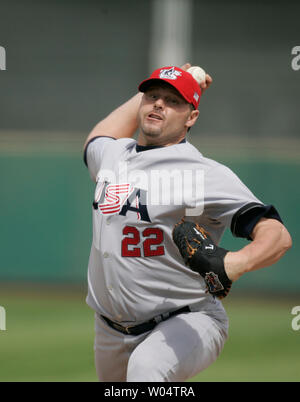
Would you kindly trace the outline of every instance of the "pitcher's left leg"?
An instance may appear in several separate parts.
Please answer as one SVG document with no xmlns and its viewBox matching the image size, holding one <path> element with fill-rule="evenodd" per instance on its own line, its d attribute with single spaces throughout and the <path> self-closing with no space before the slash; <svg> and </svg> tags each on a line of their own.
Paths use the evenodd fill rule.
<svg viewBox="0 0 300 402">
<path fill-rule="evenodd" d="M 227 337 L 227 320 L 221 321 L 201 312 L 192 312 L 173 317 L 161 323 L 149 334 L 147 338 L 136 347 L 129 359 L 127 373 L 127 382 L 169 382 L 184 381 L 194 376 L 198 373 L 206 368 L 216 360 L 220 353 Z"/>
</svg>

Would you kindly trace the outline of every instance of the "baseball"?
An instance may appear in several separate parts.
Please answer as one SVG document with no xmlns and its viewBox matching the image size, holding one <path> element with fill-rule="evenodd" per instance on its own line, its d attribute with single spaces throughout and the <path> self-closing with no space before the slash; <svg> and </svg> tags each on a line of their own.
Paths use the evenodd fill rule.
<svg viewBox="0 0 300 402">
<path fill-rule="evenodd" d="M 206 72 L 200 67 L 198 66 L 192 66 L 186 71 L 189 72 L 198 83 L 200 86 L 201 82 L 205 81 Z"/>
</svg>

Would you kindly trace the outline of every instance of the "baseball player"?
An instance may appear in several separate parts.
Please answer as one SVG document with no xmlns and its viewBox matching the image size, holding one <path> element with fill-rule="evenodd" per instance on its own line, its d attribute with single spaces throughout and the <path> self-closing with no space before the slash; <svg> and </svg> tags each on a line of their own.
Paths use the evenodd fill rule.
<svg viewBox="0 0 300 402">
<path fill-rule="evenodd" d="M 245 273 L 274 264 L 291 246 L 291 238 L 275 207 L 259 200 L 228 167 L 205 157 L 187 141 L 186 134 L 198 119 L 200 98 L 212 81 L 210 76 L 200 85 L 187 70 L 190 64 L 181 67 L 171 66 L 159 68 L 140 84 L 138 94 L 110 114 L 96 125 L 85 142 L 84 159 L 92 179 L 96 184 L 93 206 L 93 236 L 88 269 L 88 288 L 87 303 L 95 312 L 95 366 L 100 381 L 157 382 L 184 381 L 194 376 L 214 362 L 221 352 L 228 334 L 228 319 L 220 299 L 228 294 L 232 283 Z M 218 246 L 225 228 L 230 228 L 234 236 L 247 238 L 250 242 L 240 250 L 232 252 Z M 138 128 L 137 140 L 132 138 Z"/>
</svg>

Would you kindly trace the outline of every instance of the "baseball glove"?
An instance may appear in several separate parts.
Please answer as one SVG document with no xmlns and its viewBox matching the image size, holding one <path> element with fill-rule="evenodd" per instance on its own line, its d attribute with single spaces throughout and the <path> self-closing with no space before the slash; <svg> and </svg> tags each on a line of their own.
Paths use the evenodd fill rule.
<svg viewBox="0 0 300 402">
<path fill-rule="evenodd" d="M 182 220 L 176 224 L 173 230 L 173 239 L 179 250 L 183 258 L 186 265 L 190 267 L 193 271 L 198 272 L 204 279 L 206 283 L 208 292 L 221 299 L 227 296 L 233 282 L 228 277 L 224 268 L 224 258 L 228 251 L 214 244 L 208 232 L 195 223 Z"/>
</svg>

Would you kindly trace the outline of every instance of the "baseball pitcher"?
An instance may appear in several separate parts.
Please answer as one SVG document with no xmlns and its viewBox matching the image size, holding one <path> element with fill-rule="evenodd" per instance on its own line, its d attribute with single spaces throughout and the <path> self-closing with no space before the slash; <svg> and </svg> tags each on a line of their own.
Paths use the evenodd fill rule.
<svg viewBox="0 0 300 402">
<path fill-rule="evenodd" d="M 95 362 L 99 381 L 162 382 L 184 381 L 194 376 L 215 361 L 222 350 L 228 334 L 228 319 L 221 301 L 231 290 L 233 282 L 245 273 L 271 265 L 280 259 L 291 246 L 291 238 L 274 206 L 266 204 L 255 196 L 228 167 L 205 157 L 187 141 L 186 134 L 199 118 L 199 100 L 212 81 L 208 73 L 200 84 L 189 71 L 190 63 L 181 67 L 171 66 L 159 68 L 140 84 L 138 94 L 122 105 L 97 124 L 88 137 L 84 149 L 84 159 L 92 179 L 96 184 L 92 206 L 93 220 L 93 237 L 88 268 L 88 288 L 87 303 L 95 312 Z M 249 244 L 233 253 L 218 246 L 225 228 L 230 228 L 233 236 L 249 239 Z M 132 138 L 138 129 L 137 141 Z"/>
</svg>

